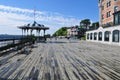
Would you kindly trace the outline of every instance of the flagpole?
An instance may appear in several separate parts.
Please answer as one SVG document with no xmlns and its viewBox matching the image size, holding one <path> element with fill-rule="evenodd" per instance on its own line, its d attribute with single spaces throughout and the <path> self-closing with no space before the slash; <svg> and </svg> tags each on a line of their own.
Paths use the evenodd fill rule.
<svg viewBox="0 0 120 80">
<path fill-rule="evenodd" d="M 34 8 L 34 21 L 35 21 L 35 17 L 36 13 L 35 12 L 36 12 Z"/>
</svg>

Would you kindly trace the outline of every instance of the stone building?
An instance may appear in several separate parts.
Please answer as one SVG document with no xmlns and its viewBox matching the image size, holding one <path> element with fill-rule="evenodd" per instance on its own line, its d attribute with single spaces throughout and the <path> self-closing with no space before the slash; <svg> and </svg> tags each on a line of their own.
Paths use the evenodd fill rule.
<svg viewBox="0 0 120 80">
<path fill-rule="evenodd" d="M 99 10 L 100 14 L 99 12 L 100 18 L 100 23 L 102 27 L 106 27 L 113 26 L 115 22 L 116 25 L 117 23 L 113 20 L 117 20 L 118 16 L 116 19 L 116 15 L 114 18 L 114 14 L 115 16 L 117 12 L 118 13 L 120 10 L 120 0 L 99 0 Z"/>
<path fill-rule="evenodd" d="M 87 31 L 86 34 L 86 40 L 88 41 L 99 42 L 103 43 L 112 44 L 120 45 L 120 0 L 99 0 L 99 21 L 100 27 L 96 30 Z"/>
<path fill-rule="evenodd" d="M 77 26 L 67 27 L 67 37 L 74 38 L 78 38 L 78 26 L 76 25 Z"/>
<path fill-rule="evenodd" d="M 86 29 L 82 28 L 79 27 L 81 26 L 75 25 L 77 26 L 67 27 L 67 37 L 72 38 L 78 39 L 84 36 L 86 31 Z"/>
</svg>

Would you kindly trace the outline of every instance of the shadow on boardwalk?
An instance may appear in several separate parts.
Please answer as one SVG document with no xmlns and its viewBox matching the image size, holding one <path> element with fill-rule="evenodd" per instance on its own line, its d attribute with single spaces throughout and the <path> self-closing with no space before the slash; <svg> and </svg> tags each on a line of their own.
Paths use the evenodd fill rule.
<svg viewBox="0 0 120 80">
<path fill-rule="evenodd" d="M 119 47 L 100 44 L 87 42 L 83 41 L 75 41 L 71 42 L 68 40 L 54 40 L 44 43 L 37 43 L 33 46 L 38 46 L 34 48 L 32 48 L 31 54 L 27 55 L 23 54 L 19 54 L 18 56 L 17 52 L 11 53 L 8 55 L 2 56 L 0 57 L 0 61 L 4 60 L 3 61 L 0 67 L 0 78 L 4 80 L 10 80 L 8 79 L 17 80 L 120 80 L 120 52 Z"/>
</svg>

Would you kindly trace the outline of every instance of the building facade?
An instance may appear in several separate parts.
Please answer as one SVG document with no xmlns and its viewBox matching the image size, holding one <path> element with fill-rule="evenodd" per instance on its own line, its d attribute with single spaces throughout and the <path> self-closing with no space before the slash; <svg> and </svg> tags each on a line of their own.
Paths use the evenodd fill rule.
<svg viewBox="0 0 120 80">
<path fill-rule="evenodd" d="M 78 26 L 71 26 L 73 27 L 68 27 L 67 30 L 67 37 L 76 38 L 78 34 Z"/>
<path fill-rule="evenodd" d="M 79 27 L 81 26 L 75 25 L 77 26 L 67 27 L 67 37 L 77 39 L 82 39 L 80 38 L 85 36 L 86 29 Z"/>
<path fill-rule="evenodd" d="M 104 27 L 107 27 L 115 25 L 114 24 L 114 14 L 119 11 L 120 11 L 120 0 L 99 0 L 99 10 L 100 14 L 99 12 L 100 18 L 100 25 Z"/>
<path fill-rule="evenodd" d="M 100 27 L 96 30 L 87 31 L 86 34 L 86 39 L 87 41 L 98 42 L 102 43 L 111 44 L 120 45 L 120 0 L 99 0 L 99 21 Z"/>
<path fill-rule="evenodd" d="M 100 27 L 100 28 L 96 30 L 88 31 L 86 33 L 86 39 L 87 41 L 96 42 L 108 44 L 119 45 L 120 45 L 120 25 L 116 26 L 115 26 L 107 28 Z M 113 27 L 114 27 L 114 28 L 113 29 Z"/>
</svg>

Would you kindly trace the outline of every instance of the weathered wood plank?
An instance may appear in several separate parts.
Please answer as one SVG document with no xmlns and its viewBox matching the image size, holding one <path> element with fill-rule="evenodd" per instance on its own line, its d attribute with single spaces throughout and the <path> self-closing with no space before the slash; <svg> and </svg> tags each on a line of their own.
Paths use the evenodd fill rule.
<svg viewBox="0 0 120 80">
<path fill-rule="evenodd" d="M 120 78 L 120 52 L 119 47 L 115 46 L 111 46 L 102 44 L 93 43 L 82 41 L 68 41 L 63 39 L 59 40 L 54 40 L 50 42 L 52 43 L 38 43 L 35 45 L 39 47 L 33 48 L 31 54 L 28 55 L 24 54 L 17 54 L 17 52 L 11 53 L 9 55 L 1 56 L 0 59 L 0 63 L 2 63 L 2 65 L 0 65 L 0 78 L 3 79 L 15 79 L 34 80 L 114 80 L 119 80 Z"/>
</svg>

